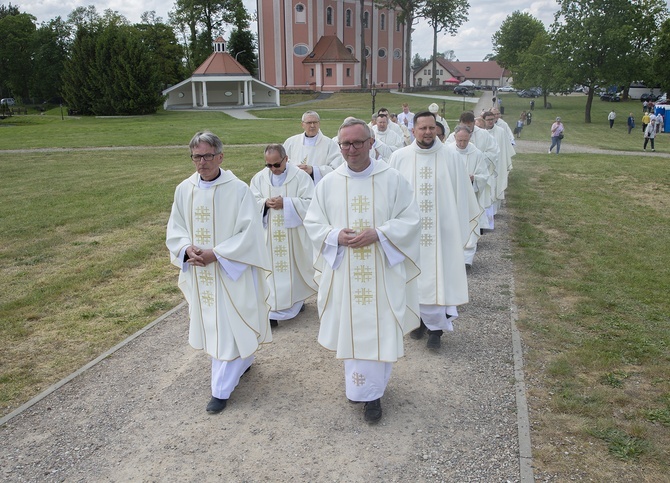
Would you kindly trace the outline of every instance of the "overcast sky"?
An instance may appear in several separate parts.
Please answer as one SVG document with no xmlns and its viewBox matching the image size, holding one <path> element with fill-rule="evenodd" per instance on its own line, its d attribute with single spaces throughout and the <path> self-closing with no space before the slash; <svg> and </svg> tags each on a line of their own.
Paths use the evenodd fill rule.
<svg viewBox="0 0 670 483">
<path fill-rule="evenodd" d="M 463 25 L 454 37 L 438 33 L 438 52 L 453 50 L 458 60 L 465 61 L 479 61 L 492 51 L 491 37 L 498 29 L 507 16 L 517 10 L 529 13 L 544 23 L 547 28 L 553 21 L 553 15 L 559 8 L 554 0 L 469 0 L 470 6 L 468 17 L 470 21 Z M 10 2 L 24 12 L 34 15 L 39 23 L 60 16 L 64 18 L 75 8 L 80 6 L 95 5 L 100 14 L 108 8 L 116 11 L 123 15 L 131 22 L 139 22 L 142 12 L 153 10 L 167 22 L 167 13 L 175 3 L 170 0 L 110 0 L 106 1 L 74 0 L 41 0 L 23 1 L 19 0 Z M 412 56 L 417 53 L 427 59 L 432 53 L 432 29 L 423 21 L 417 26 L 413 36 Z M 256 10 L 256 0 L 243 0 L 246 7 L 251 13 Z"/>
</svg>

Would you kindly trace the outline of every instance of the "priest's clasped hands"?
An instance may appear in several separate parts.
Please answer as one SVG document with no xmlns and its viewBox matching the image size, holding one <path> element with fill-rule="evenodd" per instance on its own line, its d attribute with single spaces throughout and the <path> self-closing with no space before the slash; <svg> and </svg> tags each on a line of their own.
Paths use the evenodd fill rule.
<svg viewBox="0 0 670 483">
<path fill-rule="evenodd" d="M 369 228 L 359 233 L 351 229 L 345 228 L 340 231 L 338 238 L 338 245 L 345 246 L 351 248 L 361 248 L 372 244 L 380 240 L 376 230 L 372 228 Z"/>
<path fill-rule="evenodd" d="M 283 200 L 282 196 L 278 196 L 276 197 L 268 198 L 265 203 L 267 207 L 272 209 L 279 210 L 283 209 Z"/>
<path fill-rule="evenodd" d="M 203 250 L 193 245 L 187 248 L 186 253 L 188 257 L 187 262 L 188 263 L 194 266 L 204 267 L 210 263 L 216 261 L 216 256 L 212 249 L 207 249 Z"/>
</svg>

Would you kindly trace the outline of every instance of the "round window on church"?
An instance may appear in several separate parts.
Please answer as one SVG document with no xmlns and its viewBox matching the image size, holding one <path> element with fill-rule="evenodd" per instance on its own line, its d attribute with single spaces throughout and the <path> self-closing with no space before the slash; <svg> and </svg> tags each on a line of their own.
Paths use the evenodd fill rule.
<svg viewBox="0 0 670 483">
<path fill-rule="evenodd" d="M 393 58 L 397 60 L 400 59 L 401 59 L 402 53 L 400 49 L 395 49 L 393 54 Z"/>
<path fill-rule="evenodd" d="M 294 51 L 295 55 L 300 56 L 305 56 L 308 54 L 309 50 L 308 46 L 304 44 L 296 44 L 294 47 Z"/>
<path fill-rule="evenodd" d="M 387 50 L 382 48 L 378 50 L 378 54 L 379 58 L 386 58 L 387 54 L 386 51 Z"/>
</svg>

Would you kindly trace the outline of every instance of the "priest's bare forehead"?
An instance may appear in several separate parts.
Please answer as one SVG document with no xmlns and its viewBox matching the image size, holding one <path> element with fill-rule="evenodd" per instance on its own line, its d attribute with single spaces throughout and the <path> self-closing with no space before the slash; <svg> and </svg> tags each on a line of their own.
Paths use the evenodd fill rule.
<svg viewBox="0 0 670 483">
<path fill-rule="evenodd" d="M 204 143 L 208 144 L 214 148 L 218 154 L 223 151 L 223 144 L 220 138 L 214 134 L 208 131 L 202 131 L 204 132 L 199 132 L 194 135 L 189 144 L 191 151 L 196 148 L 199 144 Z"/>
<path fill-rule="evenodd" d="M 320 121 L 320 117 L 317 112 L 313 111 L 307 111 L 302 115 L 302 119 L 300 119 L 304 122 L 306 121 L 308 117 L 315 117 L 317 121 Z"/>
</svg>

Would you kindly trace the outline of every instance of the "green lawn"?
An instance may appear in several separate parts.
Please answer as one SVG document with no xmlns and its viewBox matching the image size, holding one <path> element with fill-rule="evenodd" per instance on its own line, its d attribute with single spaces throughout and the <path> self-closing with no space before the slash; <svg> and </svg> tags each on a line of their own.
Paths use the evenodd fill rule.
<svg viewBox="0 0 670 483">
<path fill-rule="evenodd" d="M 300 114 L 314 108 L 322 115 L 324 132 L 332 136 L 345 116 L 370 117 L 370 94 L 340 94 L 323 101 L 256 112 L 260 120 L 240 121 L 216 112 L 161 112 L 155 116 L 120 118 L 60 118 L 60 110 L 41 116 L 17 116 L 0 122 L 0 197 L 0 286 L 0 414 L 6 414 L 182 301 L 164 242 L 164 232 L 175 186 L 194 171 L 186 146 L 195 130 L 212 129 L 226 141 L 224 166 L 246 181 L 263 166 L 262 144 L 281 141 L 299 131 Z M 580 480 L 661 481 L 667 476 L 670 442 L 670 301 L 670 219 L 670 162 L 669 158 L 579 154 L 553 156 L 524 154 L 515 158 L 506 207 L 512 221 L 519 325 L 528 350 L 526 358 L 535 466 L 546 474 L 579 475 Z M 557 114 L 566 122 L 566 143 L 634 151 L 641 149 L 641 133 L 626 135 L 625 118 L 628 111 L 641 112 L 639 103 L 594 103 L 593 124 L 583 124 L 585 96 L 551 97 L 553 109 L 544 109 L 537 99 L 533 123 L 523 130 L 524 139 L 547 141 L 550 123 Z M 375 104 L 397 111 L 404 100 L 416 111 L 435 100 L 381 93 Z M 529 102 L 508 93 L 502 97 L 509 123 Z M 446 103 L 449 123 L 463 110 L 461 102 Z M 605 117 L 613 105 L 620 115 L 614 130 L 609 128 Z M 668 136 L 659 136 L 657 150 L 668 152 Z M 29 148 L 78 148 L 57 150 L 9 152 Z M 95 150 L 86 148 L 108 146 L 118 149 Z"/>
</svg>

